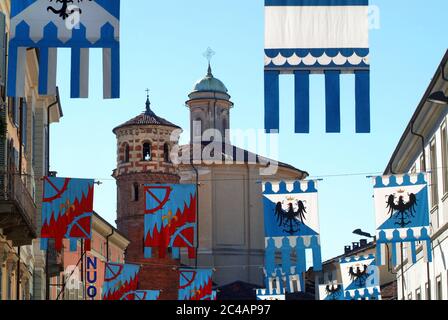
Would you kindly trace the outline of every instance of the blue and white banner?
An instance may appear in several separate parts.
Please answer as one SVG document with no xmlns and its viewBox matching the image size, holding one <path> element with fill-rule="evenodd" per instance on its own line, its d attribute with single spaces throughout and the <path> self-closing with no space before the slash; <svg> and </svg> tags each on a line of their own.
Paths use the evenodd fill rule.
<svg viewBox="0 0 448 320">
<path fill-rule="evenodd" d="M 320 271 L 322 267 L 320 239 L 320 233 L 318 209 L 318 192 L 316 188 L 316 181 L 295 181 L 291 182 L 264 182 L 263 187 L 263 197 L 265 232 L 265 267 L 267 287 L 273 278 L 282 278 L 289 279 L 297 277 L 291 281 L 286 281 L 287 287 L 285 288 L 287 292 L 296 292 L 303 290 L 303 284 L 299 276 L 307 270 L 306 259 L 306 250 L 312 250 L 313 258 L 313 266 L 315 271 Z M 281 254 L 282 259 L 281 266 L 276 263 L 276 254 Z"/>
<path fill-rule="evenodd" d="M 319 285 L 319 299 L 323 301 L 345 300 L 344 292 L 342 284 L 336 284 L 330 283 L 332 284 L 323 285 Z"/>
<path fill-rule="evenodd" d="M 262 301 L 273 301 L 278 300 L 282 301 L 286 300 L 286 296 L 284 291 L 280 292 L 276 291 L 277 290 L 271 291 L 267 289 L 258 289 L 256 290 L 257 300 Z"/>
<path fill-rule="evenodd" d="M 375 255 L 368 255 L 366 256 L 355 256 L 343 258 L 340 261 L 340 268 L 344 290 L 344 294 L 347 300 L 381 300 L 380 289 L 380 278 L 379 269 L 375 263 Z"/>
<path fill-rule="evenodd" d="M 430 222 L 428 198 L 428 186 L 425 173 L 414 174 L 394 175 L 374 178 L 374 197 L 376 217 L 377 237 L 377 252 L 376 256 L 378 265 L 385 265 L 390 245 L 391 257 L 393 265 L 397 265 L 398 260 L 397 256 L 400 249 L 399 246 L 402 242 L 407 244 L 408 257 L 411 257 L 413 263 L 417 262 L 417 242 L 422 242 L 422 248 L 424 253 L 425 261 L 432 262 L 431 242 L 429 226 Z"/>
<path fill-rule="evenodd" d="M 268 132 L 272 130 L 279 130 L 279 74 L 295 74 L 295 133 L 310 133 L 309 121 L 310 115 L 310 73 L 324 73 L 326 81 L 326 130 L 331 133 L 340 131 L 340 74 L 345 73 L 355 73 L 356 117 L 356 133 L 370 133 L 370 94 L 369 35 L 368 0 L 265 0 L 265 127 Z"/>
<path fill-rule="evenodd" d="M 120 54 L 119 45 L 120 11 L 120 0 L 79 0 L 75 2 L 68 0 L 13 0 L 11 4 L 11 25 L 10 30 L 8 82 L 8 96 L 15 97 L 24 97 L 26 54 L 27 48 L 39 48 L 39 95 L 56 95 L 56 80 L 57 48 L 71 48 L 71 98 L 88 98 L 88 92 L 89 48 L 103 48 L 103 98 L 119 98 L 120 88 Z"/>
<path fill-rule="evenodd" d="M 293 266 L 289 269 L 284 268 L 282 265 L 278 265 L 273 269 L 264 269 L 267 290 L 272 293 L 276 293 L 276 294 L 288 292 L 292 293 L 297 292 L 303 292 L 305 288 L 304 278 L 302 272 L 297 272 L 296 266 Z"/>
</svg>

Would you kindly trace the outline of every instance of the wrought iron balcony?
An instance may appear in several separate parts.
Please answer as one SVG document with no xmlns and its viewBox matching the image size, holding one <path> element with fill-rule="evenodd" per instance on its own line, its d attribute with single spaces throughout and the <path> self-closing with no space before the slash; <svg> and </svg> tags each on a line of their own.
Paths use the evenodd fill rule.
<svg viewBox="0 0 448 320">
<path fill-rule="evenodd" d="M 18 174 L 0 174 L 0 227 L 3 231 L 3 235 L 9 240 L 12 241 L 14 246 L 18 246 L 31 245 L 33 239 L 37 238 L 37 225 L 36 221 L 37 215 L 37 210 L 36 205 L 32 197 L 29 193 L 20 175 Z"/>
</svg>

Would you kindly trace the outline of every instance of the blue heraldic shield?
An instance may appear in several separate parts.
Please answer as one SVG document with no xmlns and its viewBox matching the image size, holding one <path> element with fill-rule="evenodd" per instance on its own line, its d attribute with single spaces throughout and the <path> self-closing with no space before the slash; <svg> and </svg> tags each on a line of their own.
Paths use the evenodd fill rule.
<svg viewBox="0 0 448 320">
<path fill-rule="evenodd" d="M 25 97 L 24 86 L 25 82 L 26 48 L 39 48 L 39 95 L 56 95 L 56 87 L 57 48 L 71 48 L 71 98 L 88 98 L 88 92 L 89 48 L 103 48 L 103 98 L 119 98 L 120 90 L 120 60 L 119 37 L 120 15 L 120 0 L 79 0 L 75 2 L 70 0 L 13 0 L 11 4 L 11 21 L 9 46 L 8 85 L 8 97 Z"/>
<path fill-rule="evenodd" d="M 337 133 L 341 131 L 340 100 L 340 74 L 355 73 L 356 127 L 356 133 L 370 133 L 370 75 L 369 52 L 369 25 L 368 0 L 265 0 L 265 128 L 267 132 L 278 132 L 280 127 L 279 114 L 279 74 L 293 74 L 295 78 L 295 133 L 310 133 L 310 74 L 325 74 L 326 120 L 326 131 L 330 133 Z"/>
<path fill-rule="evenodd" d="M 266 285 L 269 290 L 296 292 L 302 291 L 304 287 L 302 274 L 306 271 L 306 249 L 312 250 L 314 271 L 322 270 L 318 208 L 318 192 L 316 188 L 316 181 L 295 181 L 275 183 L 269 182 L 264 183 L 263 197 L 265 230 L 265 265 Z M 278 252 L 281 256 L 281 264 L 276 264 L 276 256 Z M 285 282 L 287 287 L 282 287 Z"/>
<path fill-rule="evenodd" d="M 386 265 L 386 251 L 391 251 L 391 258 L 393 265 L 397 265 L 397 254 L 399 245 L 405 247 L 413 263 L 416 263 L 418 246 L 422 247 L 423 253 L 426 261 L 431 263 L 432 259 L 430 232 L 429 229 L 430 223 L 428 197 L 428 186 L 425 173 L 414 174 L 394 175 L 374 178 L 374 197 L 376 217 L 377 235 L 377 252 L 376 256 L 378 265 Z"/>
</svg>

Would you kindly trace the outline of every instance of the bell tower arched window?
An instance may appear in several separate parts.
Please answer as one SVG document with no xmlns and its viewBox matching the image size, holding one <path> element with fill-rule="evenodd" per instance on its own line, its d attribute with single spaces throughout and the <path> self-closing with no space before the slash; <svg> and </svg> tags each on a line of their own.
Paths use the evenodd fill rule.
<svg viewBox="0 0 448 320">
<path fill-rule="evenodd" d="M 164 146 L 164 162 L 168 163 L 172 162 L 170 160 L 170 152 L 168 143 L 165 143 Z"/>
<path fill-rule="evenodd" d="M 132 201 L 138 202 L 139 200 L 139 187 L 138 183 L 134 183 L 132 187 Z"/>
<path fill-rule="evenodd" d="M 152 148 L 151 143 L 147 142 L 143 144 L 143 161 L 151 161 L 152 159 Z"/>
<path fill-rule="evenodd" d="M 128 163 L 130 160 L 130 148 L 128 144 L 126 142 L 124 149 L 124 163 Z"/>
</svg>

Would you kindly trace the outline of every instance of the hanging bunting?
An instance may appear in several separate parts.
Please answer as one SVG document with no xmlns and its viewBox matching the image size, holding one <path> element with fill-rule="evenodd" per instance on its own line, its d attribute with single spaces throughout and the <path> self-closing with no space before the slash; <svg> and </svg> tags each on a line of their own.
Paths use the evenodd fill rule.
<svg viewBox="0 0 448 320">
<path fill-rule="evenodd" d="M 326 90 L 326 132 L 331 133 L 337 133 L 341 132 L 340 97 L 340 76 L 344 73 L 355 73 L 356 121 L 356 133 L 370 133 L 370 84 L 368 18 L 368 0 L 265 0 L 265 128 L 268 133 L 272 130 L 278 132 L 280 127 L 279 114 L 279 74 L 295 74 L 295 133 L 310 133 L 310 75 L 317 73 L 324 74 Z"/>
<path fill-rule="evenodd" d="M 367 256 L 354 256 L 340 259 L 340 268 L 344 290 L 345 300 L 381 300 L 379 277 L 379 270 L 375 262 L 375 255 L 369 255 Z"/>
<path fill-rule="evenodd" d="M 291 293 L 301 291 L 304 287 L 303 280 L 301 276 L 306 270 L 306 249 L 312 250 L 314 271 L 322 270 L 318 208 L 318 191 L 316 187 L 316 181 L 296 181 L 294 182 L 282 182 L 278 183 L 267 182 L 263 184 L 264 221 L 265 225 L 265 261 L 266 287 L 272 290 L 272 282 L 281 283 L 286 282 L 286 288 L 277 287 L 278 291 L 283 289 Z M 282 260 L 281 266 L 276 264 L 276 256 L 278 252 L 281 256 Z M 293 265 L 293 255 L 296 259 Z"/>
<path fill-rule="evenodd" d="M 179 287 L 178 300 L 212 300 L 216 299 L 216 293 L 213 292 L 212 287 L 213 285 L 212 280 L 213 270 L 209 269 L 179 269 L 180 275 Z"/>
<path fill-rule="evenodd" d="M 71 251 L 76 251 L 77 240 L 82 239 L 86 240 L 85 245 L 86 251 L 90 251 L 90 244 L 92 236 L 92 221 L 93 209 L 94 187 L 94 180 L 88 179 L 80 179 L 49 177 L 44 177 L 43 188 L 42 211 L 42 226 L 41 231 L 42 245 L 42 249 L 45 250 L 48 244 L 48 239 L 55 239 L 55 248 L 58 252 L 62 249 L 63 239 L 70 239 L 70 247 Z"/>
<path fill-rule="evenodd" d="M 39 85 L 38 90 L 40 95 L 56 95 L 56 85 L 57 48 L 71 48 L 71 98 L 87 98 L 89 83 L 89 48 L 103 48 L 103 98 L 119 98 L 120 92 L 120 59 L 119 38 L 120 0 L 79 0 L 75 2 L 68 0 L 13 0 L 11 4 L 11 20 L 9 50 L 8 85 L 8 97 L 25 97 L 25 81 L 26 49 L 31 48 L 39 48 Z"/>
<path fill-rule="evenodd" d="M 342 284 L 332 283 L 330 283 L 326 285 L 319 285 L 319 294 L 320 300 L 324 301 L 325 300 L 330 301 L 341 300 L 345 300 L 344 292 Z"/>
<path fill-rule="evenodd" d="M 138 284 L 138 274 L 140 270 L 140 266 L 131 264 L 126 264 L 106 263 L 105 270 L 105 276 L 102 293 L 102 300 L 137 300 L 135 296 Z"/>
<path fill-rule="evenodd" d="M 120 298 L 120 300 L 143 301 L 154 301 L 159 299 L 161 291 L 157 290 L 138 290 L 136 291 L 131 291 L 127 293 Z"/>
<path fill-rule="evenodd" d="M 398 255 L 401 254 L 401 244 L 406 244 L 406 250 L 413 263 L 417 263 L 417 250 L 418 242 L 421 242 L 425 260 L 427 262 L 432 262 L 432 254 L 430 232 L 429 228 L 430 224 L 428 197 L 428 186 L 425 173 L 414 174 L 394 175 L 374 178 L 374 198 L 376 215 L 377 237 L 377 265 L 384 265 L 387 263 L 386 259 L 389 255 L 386 250 L 390 250 L 392 263 L 395 267 L 398 263 Z"/>
<path fill-rule="evenodd" d="M 180 258 L 180 248 L 188 248 L 188 254 L 190 259 L 195 258 L 196 228 L 196 185 L 190 184 L 173 184 L 169 185 L 145 185 L 145 203 L 146 203 L 144 224 L 145 230 L 145 258 L 152 258 L 152 248 L 158 248 L 160 258 L 165 258 L 168 247 L 172 249 L 172 256 L 175 260 Z"/>
<path fill-rule="evenodd" d="M 277 292 L 279 291 L 275 290 L 271 291 L 268 289 L 258 289 L 256 290 L 257 300 L 262 301 L 262 300 L 265 301 L 269 300 L 272 301 L 279 300 L 283 301 L 286 300 L 286 296 L 284 291 Z"/>
</svg>

